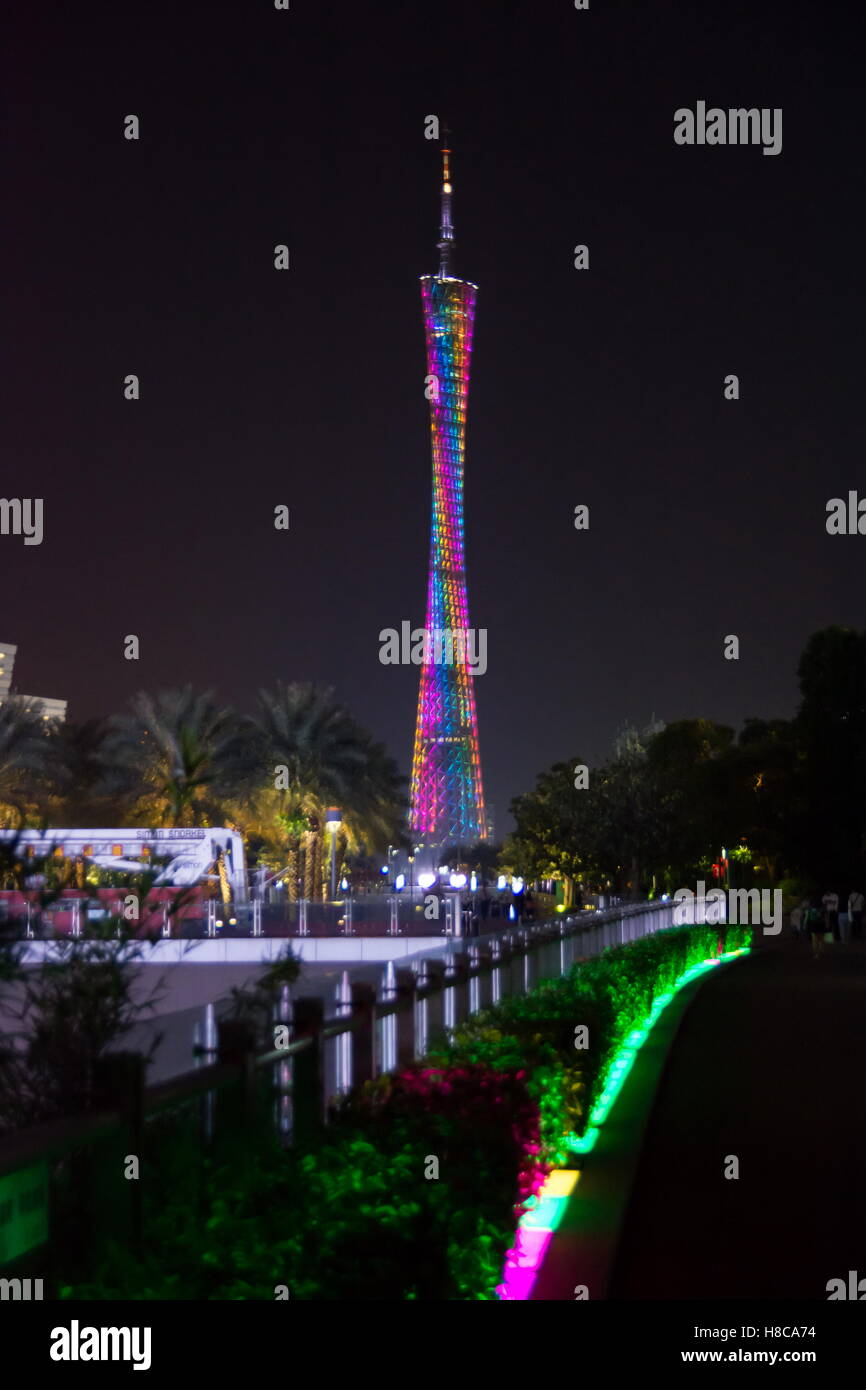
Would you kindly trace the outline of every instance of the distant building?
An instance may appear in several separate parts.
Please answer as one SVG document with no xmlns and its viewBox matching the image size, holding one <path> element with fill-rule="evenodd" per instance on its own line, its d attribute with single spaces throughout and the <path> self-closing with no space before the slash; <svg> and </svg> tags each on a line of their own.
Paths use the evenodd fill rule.
<svg viewBox="0 0 866 1390">
<path fill-rule="evenodd" d="M 613 750 L 615 759 L 620 759 L 634 753 L 644 753 L 649 742 L 654 736 L 662 731 L 666 726 L 665 721 L 657 720 L 653 714 L 648 724 L 640 731 L 634 726 L 626 723 L 614 741 Z"/>
<path fill-rule="evenodd" d="M 0 642 L 0 704 L 18 692 L 12 692 L 12 681 L 15 662 L 18 648 L 16 644 Z M 65 722 L 67 711 L 67 700 L 36 696 L 18 695 L 17 698 L 38 702 L 41 707 L 42 718 L 47 721 Z"/>
<path fill-rule="evenodd" d="M 37 702 L 41 708 L 43 720 L 48 721 L 65 722 L 68 702 L 65 700 L 34 696 L 21 696 L 20 698 Z"/>
<path fill-rule="evenodd" d="M 17 648 L 15 644 L 0 642 L 0 704 L 9 696 L 11 686 Z"/>
</svg>

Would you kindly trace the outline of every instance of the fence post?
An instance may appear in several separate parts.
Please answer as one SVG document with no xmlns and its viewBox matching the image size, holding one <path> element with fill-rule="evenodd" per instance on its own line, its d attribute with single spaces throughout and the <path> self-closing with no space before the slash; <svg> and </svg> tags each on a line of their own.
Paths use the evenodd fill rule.
<svg viewBox="0 0 866 1390">
<path fill-rule="evenodd" d="M 416 1009 L 415 974 L 408 968 L 398 968 L 396 972 L 396 996 L 399 1003 L 410 1002 L 410 1007 L 404 1008 L 395 1015 L 396 1029 L 396 1062 L 399 1069 L 411 1064 L 414 1059 L 415 1049 L 415 1013 Z"/>
<path fill-rule="evenodd" d="M 468 1007 L 470 1016 L 481 1008 L 480 995 L 480 954 L 478 945 L 471 941 L 468 947 L 468 990 L 469 994 Z"/>
<path fill-rule="evenodd" d="M 419 1005 L 419 1009 L 426 1005 L 425 1021 L 426 1029 L 423 1052 L 428 1050 L 431 1043 L 440 1039 L 445 1026 L 444 1007 L 444 980 L 445 966 L 443 961 L 437 957 L 422 958 L 423 971 L 419 971 L 418 988 L 426 990 L 425 998 Z"/>
<path fill-rule="evenodd" d="M 99 1148 L 97 1160 L 90 1170 L 95 1181 L 90 1209 L 91 1220 L 99 1210 L 99 1223 L 110 1237 L 122 1240 L 122 1232 L 128 1229 L 130 1249 L 135 1257 L 141 1256 L 143 1233 L 143 1183 L 147 1175 L 141 1172 L 145 1160 L 142 1154 L 145 1060 L 141 1054 L 132 1052 L 114 1052 L 98 1058 L 95 1064 L 93 1103 L 96 1110 L 119 1111 L 121 1118 L 120 1134 L 110 1136 Z M 139 1177 L 126 1178 L 125 1171 L 127 1160 L 132 1157 L 138 1160 Z"/>
<path fill-rule="evenodd" d="M 490 1002 L 494 1004 L 498 1003 L 501 997 L 502 989 L 502 951 L 500 939 L 495 936 L 491 938 L 489 948 L 491 968 L 490 979 Z"/>
<path fill-rule="evenodd" d="M 396 1016 L 392 1013 L 382 1015 L 378 1021 L 380 1040 L 380 1072 L 386 1073 L 392 1070 L 396 1064 Z M 396 973 L 393 961 L 388 961 L 384 969 L 378 998 L 381 1004 L 388 1005 L 396 1001 Z"/>
<path fill-rule="evenodd" d="M 335 1043 L 335 1087 L 338 1095 L 346 1094 L 351 1088 L 353 1080 L 352 1073 L 352 1040 L 350 1032 L 345 1032 L 336 1036 Z M 336 1017 L 341 1020 L 349 1019 L 352 1012 L 352 998 L 349 970 L 343 970 L 335 990 Z"/>
<path fill-rule="evenodd" d="M 277 1130 L 282 1137 L 291 1133 L 292 1056 L 287 1055 L 274 1065 L 272 1070 L 274 1093 L 274 1113 Z M 275 1025 L 282 1025 L 288 1028 L 288 1038 L 292 1038 L 294 1022 L 293 1003 L 290 984 L 282 984 L 273 1011 L 273 1021 Z"/>
<path fill-rule="evenodd" d="M 519 934 L 523 956 L 523 994 L 529 993 L 533 986 L 533 967 L 535 963 L 533 953 L 533 945 L 531 941 L 529 932 L 522 928 Z"/>
<path fill-rule="evenodd" d="M 234 1066 L 239 1069 L 238 1087 L 233 1103 L 225 1089 L 217 1090 L 217 1141 L 235 1137 L 235 1128 L 239 1121 L 244 1133 L 253 1117 L 255 1097 L 255 1052 L 256 1042 L 254 1028 L 246 1020 L 226 1019 L 217 1022 L 217 1058 L 220 1063 Z"/>
<path fill-rule="evenodd" d="M 499 939 L 500 963 L 500 997 L 510 997 L 514 994 L 512 975 L 512 971 L 514 955 L 514 942 L 510 930 Z"/>
<path fill-rule="evenodd" d="M 309 1046 L 293 1056 L 292 1108 L 293 1112 L 293 1140 L 302 1146 L 313 1141 L 320 1132 L 324 1122 L 324 1103 L 321 1029 L 324 1021 L 324 1003 L 320 997 L 306 996 L 294 1000 L 294 1018 L 293 1041 L 310 1038 Z"/>
<path fill-rule="evenodd" d="M 414 962 L 411 968 L 413 979 L 413 1007 L 412 1012 L 413 1034 L 413 1060 L 418 1060 L 427 1054 L 429 1043 L 429 997 L 425 992 L 431 981 L 427 958 L 421 957 Z"/>
<path fill-rule="evenodd" d="M 454 937 L 462 937 L 462 918 L 461 905 L 459 894 L 450 896 L 446 901 L 450 904 L 450 913 L 451 931 Z"/>
<path fill-rule="evenodd" d="M 448 1027 L 456 1027 L 468 1017 L 468 960 L 464 953 L 449 952 L 446 979 L 450 979 L 451 984 L 446 995 L 446 1023 Z"/>
<path fill-rule="evenodd" d="M 354 981 L 352 985 L 352 1015 L 358 1021 L 351 1035 L 352 1041 L 352 1066 L 353 1084 L 358 1085 L 373 1079 L 375 1072 L 375 1039 L 374 1016 L 376 995 L 373 986 L 365 982 Z"/>
</svg>

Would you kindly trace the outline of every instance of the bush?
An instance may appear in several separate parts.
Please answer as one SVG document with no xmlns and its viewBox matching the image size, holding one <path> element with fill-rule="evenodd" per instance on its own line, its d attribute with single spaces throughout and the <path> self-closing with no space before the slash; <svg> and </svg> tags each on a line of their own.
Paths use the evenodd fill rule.
<svg viewBox="0 0 866 1390">
<path fill-rule="evenodd" d="M 117 1247 L 104 1256 L 94 1282 L 63 1291 L 67 1298 L 274 1299 L 276 1286 L 286 1285 L 293 1300 L 493 1300 L 517 1216 L 572 1132 L 583 1133 L 610 1062 L 629 1032 L 644 1021 L 655 1000 L 690 966 L 748 943 L 750 928 L 721 925 L 669 929 L 580 964 L 561 980 L 543 982 L 527 996 L 509 997 L 460 1025 L 449 1042 L 437 1044 L 426 1063 L 412 1066 L 356 1089 L 335 1108 L 325 1138 L 313 1152 L 285 1154 L 261 1135 L 241 1161 L 202 1164 L 180 1143 L 159 1147 L 158 1204 L 147 1217 L 151 1256 L 138 1264 Z M 589 1047 L 574 1046 L 577 1025 L 588 1027 Z M 190 1165 L 202 1177 L 191 1192 Z"/>
<path fill-rule="evenodd" d="M 431 1054 L 438 1063 L 484 1065 L 503 1071 L 525 1068 L 527 1091 L 539 1108 L 542 1157 L 547 1162 L 561 1161 L 567 1136 L 583 1133 L 594 1105 L 603 1088 L 606 1069 L 631 1031 L 644 1022 L 656 998 L 672 989 L 677 979 L 691 966 L 748 942 L 749 928 L 721 925 L 670 928 L 630 944 L 609 950 L 574 967 L 567 977 L 543 983 L 527 995 L 507 998 L 465 1022 Z M 580 1050 L 574 1046 L 577 1026 L 586 1025 L 589 1046 Z"/>
</svg>

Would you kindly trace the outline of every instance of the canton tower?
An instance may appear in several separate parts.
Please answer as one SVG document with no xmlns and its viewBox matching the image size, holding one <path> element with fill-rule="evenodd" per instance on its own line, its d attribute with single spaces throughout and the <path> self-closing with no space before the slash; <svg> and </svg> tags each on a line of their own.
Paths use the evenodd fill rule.
<svg viewBox="0 0 866 1390">
<path fill-rule="evenodd" d="M 432 645 L 435 632 L 451 633 L 451 641 L 437 651 L 451 660 L 426 659 L 421 668 L 412 772 L 410 825 L 415 838 L 424 844 L 471 843 L 487 838 L 473 678 L 466 661 L 469 624 L 464 553 L 464 467 L 466 410 L 477 285 L 452 275 L 453 229 L 451 207 L 450 153 L 446 138 L 441 152 L 443 160 L 438 274 L 421 277 L 426 349 L 432 449 L 432 519 L 425 629 Z"/>
</svg>

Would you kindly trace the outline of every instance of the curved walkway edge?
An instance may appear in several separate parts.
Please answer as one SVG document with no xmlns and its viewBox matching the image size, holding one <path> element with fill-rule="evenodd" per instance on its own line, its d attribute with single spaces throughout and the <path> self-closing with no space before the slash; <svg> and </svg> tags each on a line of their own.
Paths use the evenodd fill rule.
<svg viewBox="0 0 866 1390">
<path fill-rule="evenodd" d="M 560 1224 L 554 1232 L 530 1298 L 536 1301 L 574 1301 L 577 1287 L 584 1286 L 591 1301 L 607 1298 L 618 1246 L 644 1140 L 665 1066 L 683 1019 L 696 995 L 717 972 L 697 978 L 679 990 L 658 1018 L 636 1059 L 590 1154 L 574 1158 L 581 1175 Z M 718 966 L 719 972 L 740 969 L 748 956 Z"/>
</svg>

